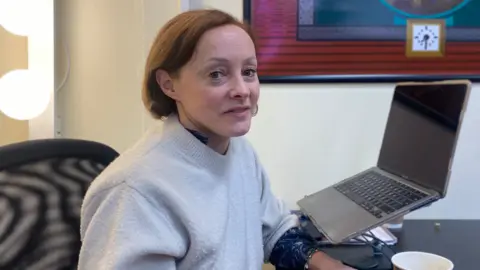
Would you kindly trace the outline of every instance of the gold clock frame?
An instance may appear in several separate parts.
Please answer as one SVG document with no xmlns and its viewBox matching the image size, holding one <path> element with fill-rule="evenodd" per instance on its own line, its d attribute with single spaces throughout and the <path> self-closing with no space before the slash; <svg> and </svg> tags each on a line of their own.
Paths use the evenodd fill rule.
<svg viewBox="0 0 480 270">
<path fill-rule="evenodd" d="M 406 57 L 441 57 L 445 56 L 446 38 L 446 25 L 445 20 L 437 19 L 408 19 L 407 22 L 406 45 Z M 412 50 L 413 40 L 413 29 L 414 25 L 419 25 L 417 24 L 426 25 L 424 24 L 431 25 L 435 25 L 439 26 L 439 50 L 435 51 L 425 51 L 417 52 Z"/>
</svg>

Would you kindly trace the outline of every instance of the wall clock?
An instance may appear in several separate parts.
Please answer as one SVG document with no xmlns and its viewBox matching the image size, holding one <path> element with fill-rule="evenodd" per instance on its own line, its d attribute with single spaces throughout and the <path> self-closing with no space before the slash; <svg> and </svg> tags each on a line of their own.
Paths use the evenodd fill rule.
<svg viewBox="0 0 480 270">
<path fill-rule="evenodd" d="M 446 39 L 445 34 L 446 31 L 445 20 L 413 19 L 407 21 L 406 55 L 408 57 L 440 57 L 444 56 Z"/>
</svg>

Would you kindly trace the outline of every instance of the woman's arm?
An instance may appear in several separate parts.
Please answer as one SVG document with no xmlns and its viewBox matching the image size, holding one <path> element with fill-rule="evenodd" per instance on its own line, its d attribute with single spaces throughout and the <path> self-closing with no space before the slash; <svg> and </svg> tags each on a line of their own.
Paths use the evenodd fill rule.
<svg viewBox="0 0 480 270">
<path fill-rule="evenodd" d="M 268 178 L 262 168 L 261 177 L 262 186 L 261 201 L 262 229 L 264 248 L 264 258 L 269 259 L 275 246 L 276 246 L 278 242 L 286 233 L 286 232 L 299 225 L 299 221 L 297 216 L 291 213 L 291 211 L 286 207 L 284 203 L 272 194 Z"/>
<path fill-rule="evenodd" d="M 287 231 L 278 241 L 272 251 L 269 261 L 279 269 L 304 269 L 306 263 L 308 259 L 309 253 L 313 251 L 317 245 L 312 237 L 298 227 L 296 227 Z"/>
<path fill-rule="evenodd" d="M 353 269 L 330 257 L 326 254 L 318 250 L 316 242 L 307 232 L 298 227 L 293 227 L 283 234 L 276 243 L 270 254 L 269 260 L 274 266 L 275 264 L 277 270 L 291 270 L 295 269 L 302 270 L 306 268 L 308 263 L 308 270 L 321 270 L 325 269 L 334 270 L 353 270 Z"/>
<path fill-rule="evenodd" d="M 313 270 L 325 269 L 334 270 L 352 270 L 352 268 L 345 266 L 339 261 L 335 260 L 324 253 L 317 250 L 313 239 L 299 228 L 299 221 L 297 216 L 291 213 L 289 209 L 285 207 L 283 203 L 274 196 L 271 190 L 268 178 L 262 166 L 258 162 L 257 164 L 260 169 L 260 177 L 262 185 L 261 207 L 263 212 L 262 214 L 264 249 L 265 258 L 277 267 L 277 269 L 304 269 L 308 262 L 308 269 Z"/>
<path fill-rule="evenodd" d="M 103 269 L 108 270 L 139 270 L 159 269 L 172 270 L 176 269 L 175 258 L 181 257 L 183 251 L 178 240 L 183 238 L 172 227 L 169 219 L 160 209 L 156 209 L 145 197 L 136 190 L 124 182 L 114 187 L 102 191 L 91 197 L 87 197 L 82 208 L 81 221 L 81 233 L 82 245 L 79 260 L 79 270 Z"/>
</svg>

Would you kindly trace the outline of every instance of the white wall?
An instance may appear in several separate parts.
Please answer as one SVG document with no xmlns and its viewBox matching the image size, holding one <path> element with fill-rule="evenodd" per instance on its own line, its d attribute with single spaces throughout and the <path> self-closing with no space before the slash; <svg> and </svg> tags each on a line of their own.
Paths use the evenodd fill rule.
<svg viewBox="0 0 480 270">
<path fill-rule="evenodd" d="M 69 80 L 57 95 L 59 111 L 62 118 L 59 122 L 62 132 L 62 136 L 94 140 L 106 143 L 120 151 L 136 140 L 153 121 L 143 108 L 140 91 L 143 75 L 144 63 L 151 43 L 160 27 L 169 19 L 180 11 L 180 4 L 175 1 L 139 0 L 71 0 L 67 1 L 56 1 L 56 42 L 67 47 L 70 66 Z M 57 79 L 65 73 L 67 58 L 62 47 L 58 46 L 57 55 Z"/>
<path fill-rule="evenodd" d="M 255 146 L 270 176 L 274 192 L 294 207 L 297 199 L 368 167 L 376 163 L 393 89 L 393 84 L 370 84 L 328 85 L 313 84 L 309 85 L 263 85 L 261 90 L 260 113 L 255 119 L 253 129 L 248 136 Z M 64 120 L 62 126 L 65 136 L 85 138 L 104 142 L 121 151 L 131 144 L 152 122 L 142 107 L 140 100 L 141 73 L 146 53 L 153 37 L 164 22 L 179 12 L 180 6 L 177 2 L 148 0 L 139 1 L 123 0 L 71 0 L 62 2 L 57 12 L 57 22 L 63 29 L 61 36 L 69 43 L 72 62 L 72 69 L 69 81 L 61 93 L 60 101 Z M 454 166 L 450 190 L 447 199 L 408 217 L 417 218 L 480 218 L 480 211 L 475 211 L 473 205 L 480 203 L 480 198 L 473 193 L 480 188 L 480 171 L 473 166 L 480 163 L 480 145 L 476 139 L 480 134 L 480 87 L 476 85 L 471 96 L 471 102 L 466 114 Z M 243 0 L 205 0 L 206 6 L 220 8 L 241 17 Z"/>
<path fill-rule="evenodd" d="M 45 80 L 43 85 L 39 85 L 39 87 L 45 87 L 49 90 L 51 97 L 48 107 L 41 115 L 29 121 L 29 139 L 54 138 L 54 132 L 55 96 L 54 94 L 55 84 L 55 61 L 54 18 L 54 0 L 36 0 L 34 6 L 30 7 L 35 10 L 34 17 L 26 18 L 33 22 L 34 29 L 28 38 L 28 68 L 41 75 Z M 27 12 L 26 16 L 30 15 Z"/>
<path fill-rule="evenodd" d="M 298 199 L 354 174 L 375 164 L 377 159 L 393 91 L 393 85 L 299 85 L 263 86 L 261 91 L 260 112 L 254 122 L 254 127 L 248 136 L 256 148 L 270 176 L 275 193 L 284 199 L 293 207 Z M 480 218 L 480 212 L 474 207 L 480 203 L 480 197 L 476 195 L 480 187 L 480 169 L 476 168 L 480 163 L 480 87 L 475 84 L 464 120 L 454 161 L 448 196 L 430 207 L 408 215 L 409 218 L 456 218 L 461 219 Z"/>
</svg>

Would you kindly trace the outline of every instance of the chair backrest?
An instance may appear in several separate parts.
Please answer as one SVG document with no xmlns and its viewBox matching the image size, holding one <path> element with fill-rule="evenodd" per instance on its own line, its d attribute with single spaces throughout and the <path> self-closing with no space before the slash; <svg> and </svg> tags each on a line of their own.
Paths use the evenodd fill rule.
<svg viewBox="0 0 480 270">
<path fill-rule="evenodd" d="M 81 204 L 86 191 L 93 179 L 109 164 L 118 156 L 117 152 L 108 146 L 95 142 L 71 139 L 47 139 L 29 141 L 0 147 L 0 269 L 52 270 L 69 269 L 76 269 L 81 244 L 80 239 L 80 214 Z"/>
</svg>

